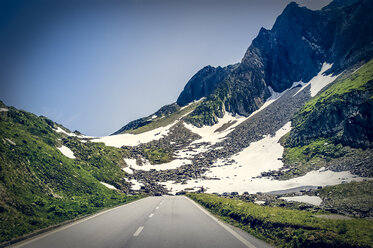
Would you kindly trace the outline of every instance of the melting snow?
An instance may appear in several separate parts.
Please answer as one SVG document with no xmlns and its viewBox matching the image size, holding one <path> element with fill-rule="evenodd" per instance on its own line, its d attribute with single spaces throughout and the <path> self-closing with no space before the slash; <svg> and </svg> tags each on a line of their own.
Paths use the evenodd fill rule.
<svg viewBox="0 0 373 248">
<path fill-rule="evenodd" d="M 128 134 L 128 133 L 109 136 L 106 136 L 101 138 L 90 140 L 93 142 L 101 142 L 105 143 L 105 145 L 119 148 L 123 146 L 135 146 L 140 144 L 141 143 L 146 143 L 154 140 L 158 140 L 164 136 L 168 134 L 169 130 L 177 121 L 176 121 L 171 124 L 167 126 L 158 128 L 150 131 L 138 134 Z"/>
<path fill-rule="evenodd" d="M 313 205 L 320 206 L 321 202 L 322 204 L 322 199 L 320 197 L 316 196 L 313 196 L 304 195 L 300 196 L 286 197 L 282 197 L 279 199 L 283 199 L 287 201 L 292 201 L 308 203 Z"/>
<path fill-rule="evenodd" d="M 5 138 L 5 140 L 9 142 L 11 145 L 16 146 L 16 143 L 10 139 L 9 138 Z"/>
<path fill-rule="evenodd" d="M 140 190 L 142 185 L 143 186 L 144 186 L 143 184 L 139 182 L 135 179 L 131 179 L 129 182 L 134 185 L 131 186 L 132 191 L 133 190 Z"/>
<path fill-rule="evenodd" d="M 186 159 L 176 159 L 170 162 L 161 164 L 153 165 L 148 162 L 150 161 L 146 161 L 146 163 L 141 166 L 136 164 L 136 159 L 124 159 L 127 164 L 131 170 L 133 169 L 138 170 L 149 171 L 153 169 L 158 171 L 162 170 L 166 170 L 175 169 L 183 165 L 190 164 L 191 164 L 191 161 Z"/>
<path fill-rule="evenodd" d="M 117 190 L 117 188 L 110 184 L 103 182 L 99 182 L 108 188 L 110 189 Z"/>
<path fill-rule="evenodd" d="M 323 63 L 322 67 L 319 73 L 306 84 L 298 91 L 295 95 L 297 94 L 309 85 L 311 85 L 311 96 L 313 97 L 323 88 L 334 81 L 339 75 L 332 76 L 332 74 L 328 75 L 324 75 L 324 73 L 332 67 L 332 64 L 324 63 Z"/>
<path fill-rule="evenodd" d="M 285 134 L 290 131 L 291 127 L 291 123 L 287 122 L 281 129 L 276 132 L 275 136 L 272 137 L 269 135 L 264 136 L 264 138 L 256 142 L 252 142 L 249 146 L 239 153 L 231 157 L 231 158 L 235 160 L 237 165 L 241 165 L 243 167 L 236 167 L 236 170 L 229 169 L 232 173 L 241 175 L 241 177 L 254 177 L 260 175 L 261 172 L 266 171 L 273 170 L 277 170 L 283 166 L 282 160 L 277 159 L 282 157 L 282 155 L 284 148 L 280 145 L 279 140 Z M 211 170 L 214 175 L 213 169 L 218 169 L 222 168 L 224 169 L 227 167 L 216 167 Z M 225 175 L 228 172 L 224 172 Z"/>
<path fill-rule="evenodd" d="M 347 171 L 339 172 L 335 172 L 328 170 L 322 169 L 316 171 L 312 171 L 303 176 L 283 181 L 266 178 L 255 178 L 251 179 L 250 177 L 244 178 L 239 178 L 228 176 L 225 177 L 220 180 L 205 180 L 207 179 L 190 180 L 185 184 L 176 184 L 172 181 L 169 181 L 161 183 L 167 187 L 173 194 L 186 188 L 197 188 L 203 186 L 206 190 L 207 193 L 211 193 L 215 192 L 219 193 L 228 192 L 237 192 L 241 194 L 246 191 L 250 193 L 263 192 L 267 192 L 279 190 L 284 190 L 304 186 L 323 186 L 340 184 L 344 181 L 348 182 L 355 181 L 361 181 L 365 178 L 358 177 Z"/>
<path fill-rule="evenodd" d="M 77 135 L 74 133 L 67 132 L 60 127 L 58 125 L 56 129 L 54 129 L 56 132 L 65 134 L 69 136 L 81 138 L 88 138 L 90 139 L 94 137 L 90 136 L 82 135 Z"/>
<path fill-rule="evenodd" d="M 122 169 L 122 170 L 129 174 L 133 174 L 133 170 L 131 168 L 127 167 L 123 168 Z"/>
<path fill-rule="evenodd" d="M 265 201 L 261 201 L 258 200 L 254 201 L 254 203 L 260 205 L 264 205 L 265 203 Z"/>
<path fill-rule="evenodd" d="M 194 133 L 195 133 L 203 137 L 191 143 L 193 144 L 205 142 L 211 143 L 209 144 L 212 145 L 220 141 L 233 130 L 234 126 L 235 127 L 247 119 L 247 118 L 240 116 L 234 116 L 230 113 L 226 112 L 223 118 L 218 118 L 218 123 L 212 126 L 204 126 L 200 128 L 193 126 L 194 125 L 184 123 L 184 126 Z M 228 124 L 233 122 L 236 122 L 230 126 L 226 129 L 220 132 L 216 130 L 220 129 L 224 124 Z"/>
<path fill-rule="evenodd" d="M 56 148 L 64 155 L 69 158 L 73 159 L 77 158 L 74 155 L 74 154 L 68 147 L 64 146 Z"/>
</svg>

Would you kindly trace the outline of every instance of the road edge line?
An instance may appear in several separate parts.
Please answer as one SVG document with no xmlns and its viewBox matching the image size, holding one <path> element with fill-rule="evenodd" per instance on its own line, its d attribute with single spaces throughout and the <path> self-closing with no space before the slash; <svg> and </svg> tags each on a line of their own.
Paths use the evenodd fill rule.
<svg viewBox="0 0 373 248">
<path fill-rule="evenodd" d="M 99 212 L 92 215 L 86 216 L 71 222 L 65 223 L 66 224 L 61 223 L 61 224 L 54 228 L 53 226 L 49 228 L 53 228 L 50 230 L 46 230 L 44 233 L 42 229 L 40 233 L 12 244 L 6 247 L 13 248 L 18 248 L 23 247 L 23 246 L 36 241 L 40 239 L 48 236 L 60 231 L 64 230 L 73 226 L 84 222 L 90 219 L 97 217 L 101 215 L 117 209 L 126 206 L 128 206 L 136 202 L 138 202 L 142 200 L 147 199 L 147 197 L 146 197 L 120 205 L 113 208 L 107 209 Z"/>
<path fill-rule="evenodd" d="M 202 211 L 207 215 L 221 226 L 227 231 L 244 244 L 246 247 L 251 248 L 255 248 L 257 247 L 245 239 L 240 235 L 232 229 L 226 224 L 222 222 L 201 206 L 194 201 L 188 197 L 184 196 L 186 198 L 190 201 Z"/>
</svg>

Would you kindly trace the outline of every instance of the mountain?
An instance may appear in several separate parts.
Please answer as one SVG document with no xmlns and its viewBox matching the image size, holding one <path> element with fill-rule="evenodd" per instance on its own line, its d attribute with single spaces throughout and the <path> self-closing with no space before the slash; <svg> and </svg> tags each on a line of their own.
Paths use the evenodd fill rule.
<svg viewBox="0 0 373 248">
<path fill-rule="evenodd" d="M 108 137 L 88 137 L 76 132 L 72 132 L 51 120 L 0 103 L 0 212 L 1 242 L 41 228 L 141 197 L 141 193 L 150 195 L 167 194 L 179 194 L 195 191 L 236 196 L 240 194 L 241 199 L 258 204 L 311 211 L 312 215 L 321 210 L 327 213 L 339 213 L 356 217 L 373 217 L 372 199 L 373 185 L 370 181 L 373 175 L 373 26 L 373 2 L 369 0 L 335 0 L 321 10 L 313 11 L 290 2 L 270 30 L 262 28 L 245 53 L 240 63 L 223 67 L 205 66 L 188 81 L 175 103 L 164 106 L 151 115 L 132 121 Z M 304 202 L 297 204 L 285 200 L 289 198 Z M 342 225 L 337 232 L 345 232 Z"/>
<path fill-rule="evenodd" d="M 270 90 L 281 92 L 289 88 L 296 82 L 308 82 L 320 71 L 324 62 L 334 65 L 326 73 L 337 74 L 360 63 L 367 62 L 373 55 L 372 39 L 373 35 L 373 29 L 370 24 L 373 20 L 371 13 L 373 9 L 371 1 L 366 0 L 358 1 L 334 1 L 320 11 L 312 11 L 293 2 L 288 5 L 277 19 L 271 30 L 262 28 L 246 52 L 240 63 L 222 68 L 207 66 L 202 69 L 191 78 L 177 99 L 176 104 L 180 106 L 184 106 L 203 97 L 208 98 L 186 118 L 187 122 L 199 127 L 216 124 L 226 111 L 235 115 L 248 116 L 253 112 L 261 107 L 271 94 Z M 113 134 L 117 134 L 149 123 L 149 118 L 133 121 Z"/>
<path fill-rule="evenodd" d="M 271 30 L 262 28 L 245 53 L 240 63 L 224 67 L 205 66 L 189 80 L 175 103 L 164 107 L 173 106 L 171 111 L 164 114 L 157 113 L 130 123 L 111 136 L 91 140 L 127 150 L 129 155 L 125 158 L 130 178 L 144 184 L 144 190 L 176 193 L 185 190 L 197 190 L 203 186 L 209 192 L 222 193 L 226 191 L 251 192 L 269 192 L 275 190 L 287 190 L 291 187 L 324 186 L 370 178 L 372 174 L 372 128 L 371 83 L 373 50 L 372 1 L 362 0 L 341 1 L 337 0 L 320 10 L 313 11 L 291 2 L 278 17 Z"/>
<path fill-rule="evenodd" d="M 371 13 L 373 9 L 371 1 L 360 1 L 355 4 L 343 8 L 332 5 L 319 11 L 312 11 L 304 7 L 300 7 L 294 2 L 289 4 L 277 19 L 272 29 L 268 30 L 262 28 L 245 54 L 241 62 L 219 85 L 203 104 L 193 112 L 187 121 L 197 126 L 214 124 L 223 114 L 224 109 L 231 113 L 247 116 L 260 107 L 270 95 L 268 86 L 276 92 L 282 92 L 292 86 L 293 82 L 307 82 L 319 72 L 324 62 L 334 65 L 327 73 L 339 73 L 359 62 L 369 60 L 373 54 L 372 45 L 373 29 L 370 24 L 373 20 Z M 220 110 L 216 112 L 216 107 L 210 109 L 210 105 L 217 106 Z"/>
</svg>

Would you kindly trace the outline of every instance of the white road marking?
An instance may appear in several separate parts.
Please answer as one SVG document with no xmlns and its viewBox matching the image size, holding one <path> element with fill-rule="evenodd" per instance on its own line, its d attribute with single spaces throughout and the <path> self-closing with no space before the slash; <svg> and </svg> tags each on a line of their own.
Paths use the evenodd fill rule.
<svg viewBox="0 0 373 248">
<path fill-rule="evenodd" d="M 159 209 L 159 206 L 157 206 L 156 209 Z"/>
<path fill-rule="evenodd" d="M 145 226 L 140 226 L 137 230 L 133 235 L 135 237 L 136 237 L 140 234 L 144 227 Z"/>
<path fill-rule="evenodd" d="M 233 230 L 228 226 L 223 223 L 213 216 L 206 210 L 188 197 L 184 197 L 186 198 L 190 201 L 202 211 L 216 222 L 226 230 L 230 233 L 236 238 L 243 243 L 246 247 L 251 248 L 256 248 L 256 246 L 255 246 L 241 236 Z"/>
<path fill-rule="evenodd" d="M 152 218 L 154 214 L 153 213 L 149 215 L 149 218 Z"/>
<path fill-rule="evenodd" d="M 23 241 L 18 242 L 11 246 L 13 248 L 18 248 L 41 239 L 58 232 L 64 230 L 73 226 L 89 220 L 91 219 L 107 213 L 125 206 L 128 206 L 146 199 L 148 198 L 141 198 L 143 199 L 136 200 L 132 202 L 125 204 L 109 209 L 103 211 L 92 215 L 91 216 L 83 217 L 83 219 L 78 220 L 74 222 L 64 225 L 62 223 L 62 226 L 52 230 L 38 235 L 33 238 L 27 239 Z"/>
</svg>

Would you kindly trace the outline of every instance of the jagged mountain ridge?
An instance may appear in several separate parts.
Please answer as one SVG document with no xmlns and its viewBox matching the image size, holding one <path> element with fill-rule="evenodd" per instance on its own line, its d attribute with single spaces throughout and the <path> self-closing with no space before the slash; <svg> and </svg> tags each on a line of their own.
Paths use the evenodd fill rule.
<svg viewBox="0 0 373 248">
<path fill-rule="evenodd" d="M 271 30 L 262 28 L 246 52 L 240 63 L 222 68 L 207 66 L 195 74 L 188 82 L 176 101 L 177 105 L 184 106 L 203 97 L 208 98 L 186 118 L 187 122 L 199 127 L 217 123 L 218 119 L 224 116 L 225 111 L 244 116 L 248 116 L 262 105 L 270 95 L 269 87 L 276 92 L 281 92 L 291 87 L 294 82 L 302 81 L 307 82 L 319 72 L 324 62 L 334 65 L 327 73 L 337 74 L 359 63 L 367 62 L 373 55 L 373 28 L 370 24 L 373 20 L 371 13 L 373 9 L 373 2 L 366 0 L 358 1 L 334 1 L 320 11 L 312 11 L 293 2 L 288 5 L 277 19 Z M 116 132 L 116 134 L 148 124 L 149 117 L 131 122 Z"/>
<path fill-rule="evenodd" d="M 354 75 L 350 81 L 354 83 L 355 71 L 372 58 L 372 28 L 367 25 L 372 17 L 366 14 L 372 9 L 372 3 L 364 0 L 331 3 L 320 11 L 313 11 L 293 3 L 289 4 L 278 18 L 271 30 L 261 29 L 258 36 L 254 40 L 240 63 L 223 68 L 204 67 L 187 84 L 174 105 L 183 107 L 169 116 L 175 115 L 198 99 L 190 113 L 184 112 L 174 124 L 167 122 L 167 127 L 161 128 L 153 123 L 159 122 L 158 118 L 152 119 L 153 115 L 148 116 L 142 127 L 133 129 L 129 126 L 125 126 L 125 133 L 134 134 L 139 130 L 153 130 L 138 138 L 138 145 L 125 140 L 133 137 L 124 135 L 122 141 L 111 144 L 130 150 L 133 155 L 125 161 L 134 170 L 129 170 L 131 178 L 143 183 L 145 189 L 151 191 L 155 189 L 154 182 L 165 182 L 167 190 L 177 187 L 169 182 L 198 186 L 190 180 L 199 179 L 207 185 L 214 185 L 205 180 L 215 166 L 228 166 L 233 172 L 237 165 L 244 162 L 234 160 L 239 154 L 248 152 L 253 143 L 262 142 L 269 136 L 276 136 L 279 131 L 284 130 L 291 131 L 291 136 L 281 143 L 285 146 L 285 153 L 279 155 L 271 162 L 279 166 L 268 170 L 281 169 L 277 172 L 265 171 L 264 166 L 260 174 L 272 176 L 278 179 L 287 179 L 302 176 L 321 167 L 330 168 L 335 172 L 352 171 L 355 175 L 371 176 L 370 168 L 372 136 L 369 130 L 371 125 L 370 102 L 366 100 L 370 97 L 369 82 L 361 81 L 368 86 L 347 104 L 339 106 L 337 102 L 343 100 L 337 95 L 333 97 L 335 104 L 327 104 L 321 115 L 313 114 L 301 128 L 296 127 L 299 123 L 299 109 L 324 87 L 332 82 L 339 76 L 339 80 Z M 198 134 L 200 138 L 188 135 L 174 139 L 177 132 Z M 338 112 L 342 107 L 344 116 L 338 116 Z M 357 32 L 356 39 L 349 38 Z M 162 159 L 154 160 L 154 154 Z M 368 66 L 368 76 L 372 67 Z M 359 109 L 361 113 L 353 116 Z M 141 137 L 147 137 L 143 143 Z M 276 159 L 283 161 L 277 164 Z M 248 175 L 259 175 L 254 172 Z M 306 135 L 313 135 L 311 139 Z M 298 117 L 292 119 L 294 114 Z M 353 177 L 349 174 L 346 178 Z"/>
</svg>

